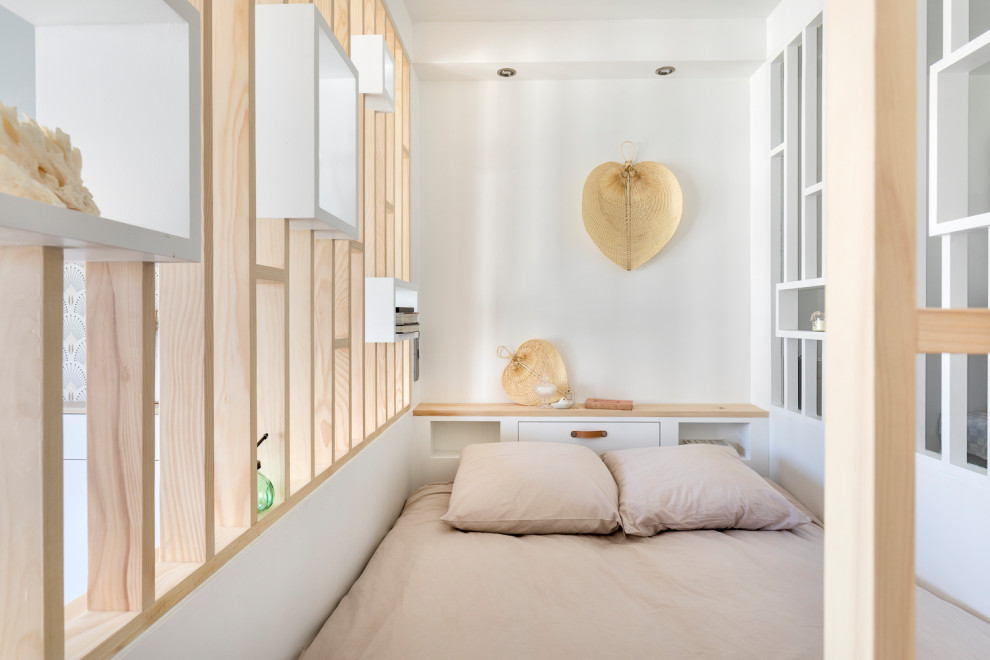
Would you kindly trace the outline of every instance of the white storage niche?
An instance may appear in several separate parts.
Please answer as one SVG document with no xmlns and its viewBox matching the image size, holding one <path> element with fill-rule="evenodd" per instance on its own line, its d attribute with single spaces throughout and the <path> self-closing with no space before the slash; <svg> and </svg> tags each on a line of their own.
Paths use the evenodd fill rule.
<svg viewBox="0 0 990 660">
<path fill-rule="evenodd" d="M 990 226 L 990 197 L 987 179 L 990 174 L 990 133 L 986 119 L 990 110 L 990 32 L 986 32 L 952 52 L 931 67 L 930 101 L 930 120 L 929 225 L 930 235 L 940 235 Z"/>
<path fill-rule="evenodd" d="M 420 332 L 396 333 L 395 318 L 395 307 L 410 307 L 419 312 L 417 287 L 413 284 L 393 277 L 365 278 L 365 343 L 397 342 L 419 337 Z"/>
<path fill-rule="evenodd" d="M 317 238 L 356 239 L 358 235 L 358 94 L 357 71 L 314 4 L 262 5 L 256 7 L 256 164 L 257 216 L 264 218 L 288 218 L 293 229 L 315 229 Z"/>
<path fill-rule="evenodd" d="M 383 35 L 352 35 L 351 40 L 351 54 L 360 74 L 359 92 L 365 95 L 365 109 L 386 113 L 393 113 L 395 109 L 395 63 L 393 54 L 389 50 Z"/>
<path fill-rule="evenodd" d="M 61 128 L 83 155 L 82 178 L 100 209 L 101 217 L 0 193 L 0 245 L 45 245 L 65 247 L 67 260 L 199 261 L 201 257 L 200 14 L 185 0 L 0 0 L 0 101 L 52 129 Z"/>
</svg>

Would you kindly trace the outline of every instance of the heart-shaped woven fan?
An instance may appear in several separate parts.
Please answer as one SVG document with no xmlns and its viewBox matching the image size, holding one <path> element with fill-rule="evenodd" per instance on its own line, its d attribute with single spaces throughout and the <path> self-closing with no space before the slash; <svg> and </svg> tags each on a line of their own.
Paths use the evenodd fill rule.
<svg viewBox="0 0 990 660">
<path fill-rule="evenodd" d="M 637 268 L 657 254 L 670 240 L 677 228 L 682 214 L 683 204 L 682 192 L 676 178 L 669 169 L 656 162 L 642 162 L 633 164 L 631 156 L 625 163 L 609 162 L 598 166 L 589 175 L 584 186 L 582 209 L 585 228 L 593 241 L 608 258 L 626 270 Z"/>
<path fill-rule="evenodd" d="M 498 356 L 509 360 L 509 364 L 505 367 L 502 377 L 502 385 L 507 394 L 515 403 L 532 406 L 540 403 L 541 399 L 534 391 L 534 387 L 545 379 L 557 386 L 558 393 L 562 395 L 569 389 L 566 371 L 562 358 L 553 345 L 543 339 L 533 339 L 525 342 L 514 353 L 503 346 L 499 347 Z"/>
</svg>

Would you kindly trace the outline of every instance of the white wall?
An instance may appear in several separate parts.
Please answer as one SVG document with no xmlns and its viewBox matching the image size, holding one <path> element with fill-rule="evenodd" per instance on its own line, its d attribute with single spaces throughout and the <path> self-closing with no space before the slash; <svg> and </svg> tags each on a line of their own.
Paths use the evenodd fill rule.
<svg viewBox="0 0 990 660">
<path fill-rule="evenodd" d="M 961 605 L 990 621 L 990 581 L 986 568 L 990 550 L 990 485 L 986 476 L 947 465 L 938 459 L 919 454 L 916 458 L 916 571 L 919 582 L 935 593 Z"/>
<path fill-rule="evenodd" d="M 124 650 L 120 657 L 132 660 L 191 658 L 228 658 L 268 660 L 295 658 L 313 636 L 362 570 L 381 539 L 391 527 L 412 487 L 408 467 L 412 417 L 406 415 L 345 465 L 305 499 Z"/>
<path fill-rule="evenodd" d="M 422 130 L 430 142 L 422 145 L 422 254 L 421 309 L 424 327 L 422 398 L 435 401 L 508 401 L 499 383 L 505 362 L 496 356 L 496 348 L 541 336 L 560 350 L 579 401 L 587 397 L 629 398 L 638 401 L 749 401 L 749 88 L 747 79 L 675 78 L 646 80 L 424 81 L 421 86 Z M 636 160 L 656 160 L 672 168 L 684 192 L 684 214 L 675 236 L 657 257 L 628 273 L 604 257 L 586 233 L 581 216 L 582 189 L 589 172 L 602 162 L 620 160 L 619 145 L 624 140 L 636 141 Z"/>
</svg>

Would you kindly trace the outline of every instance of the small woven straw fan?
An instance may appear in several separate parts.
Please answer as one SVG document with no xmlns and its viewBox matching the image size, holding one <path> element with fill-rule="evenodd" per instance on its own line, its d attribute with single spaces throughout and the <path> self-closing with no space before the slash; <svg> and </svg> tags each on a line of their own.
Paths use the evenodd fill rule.
<svg viewBox="0 0 990 660">
<path fill-rule="evenodd" d="M 568 388 L 566 370 L 560 354 L 549 342 L 541 339 L 534 339 L 524 342 L 514 353 L 504 346 L 500 346 L 497 352 L 500 357 L 508 359 L 509 363 L 503 371 L 502 384 L 505 391 L 512 400 L 518 404 L 531 406 L 541 404 L 541 399 L 534 391 L 534 387 L 545 379 L 557 386 L 558 393 L 563 395 Z"/>
<path fill-rule="evenodd" d="M 589 175 L 584 186 L 582 210 L 585 228 L 594 242 L 609 259 L 627 270 L 637 268 L 657 254 L 672 237 L 680 221 L 683 205 L 682 191 L 671 170 L 655 162 L 632 163 L 635 147 L 631 141 L 622 143 L 624 163 L 610 162 L 598 166 Z M 626 144 L 632 145 L 632 153 L 626 158 L 624 148 Z"/>
</svg>

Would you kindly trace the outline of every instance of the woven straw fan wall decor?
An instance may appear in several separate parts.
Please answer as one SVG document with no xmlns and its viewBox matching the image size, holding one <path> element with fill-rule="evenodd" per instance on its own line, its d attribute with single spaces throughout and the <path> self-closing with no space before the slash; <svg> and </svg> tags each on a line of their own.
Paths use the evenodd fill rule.
<svg viewBox="0 0 990 660">
<path fill-rule="evenodd" d="M 683 204 L 682 191 L 675 176 L 669 169 L 656 162 L 641 162 L 633 164 L 635 145 L 627 140 L 619 147 L 625 163 L 609 162 L 599 165 L 588 175 L 583 192 L 582 212 L 585 227 L 592 240 L 607 257 L 626 270 L 637 268 L 657 254 L 670 240 L 677 228 L 682 214 Z M 625 145 L 630 145 L 632 153 L 626 158 Z"/>
</svg>

